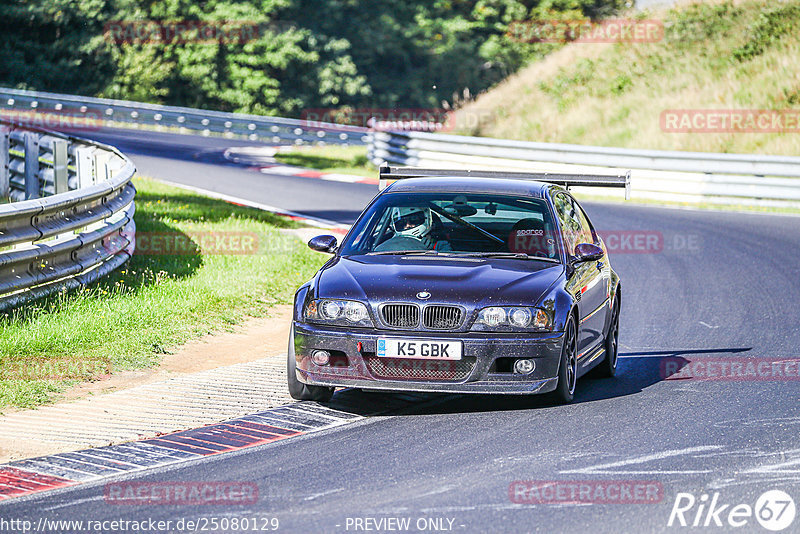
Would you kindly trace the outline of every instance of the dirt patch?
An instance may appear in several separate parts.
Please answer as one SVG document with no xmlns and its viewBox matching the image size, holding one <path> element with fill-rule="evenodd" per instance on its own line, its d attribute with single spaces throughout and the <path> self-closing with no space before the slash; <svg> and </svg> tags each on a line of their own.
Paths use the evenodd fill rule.
<svg viewBox="0 0 800 534">
<path fill-rule="evenodd" d="M 286 353 L 292 313 L 292 305 L 282 305 L 271 308 L 269 316 L 262 318 L 252 318 L 235 327 L 232 332 L 226 332 L 211 334 L 189 342 L 175 349 L 172 354 L 165 354 L 158 368 L 138 370 L 121 371 L 101 380 L 80 384 L 69 389 L 64 393 L 62 402 L 112 392 L 177 376 L 260 359 L 267 357 L 277 357 Z"/>
</svg>

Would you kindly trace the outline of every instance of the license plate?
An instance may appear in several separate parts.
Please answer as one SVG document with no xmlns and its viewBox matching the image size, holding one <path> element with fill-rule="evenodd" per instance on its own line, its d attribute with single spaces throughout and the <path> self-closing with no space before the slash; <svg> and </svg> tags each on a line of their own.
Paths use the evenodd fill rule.
<svg viewBox="0 0 800 534">
<path fill-rule="evenodd" d="M 441 360 L 460 360 L 462 357 L 462 341 L 422 340 L 403 339 L 389 338 L 379 338 L 377 345 L 377 356 L 384 358 L 401 358 L 418 359 Z"/>
</svg>

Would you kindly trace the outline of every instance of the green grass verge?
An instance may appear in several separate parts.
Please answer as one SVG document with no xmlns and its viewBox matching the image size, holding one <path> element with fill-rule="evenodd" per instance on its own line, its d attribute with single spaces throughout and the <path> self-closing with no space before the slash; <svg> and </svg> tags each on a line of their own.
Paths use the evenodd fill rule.
<svg viewBox="0 0 800 534">
<path fill-rule="evenodd" d="M 377 179 L 378 171 L 368 160 L 366 146 L 350 146 L 346 147 L 340 146 L 311 146 L 309 147 L 299 147 L 291 151 L 277 153 L 275 159 L 280 163 L 332 173 L 352 174 Z"/>
<path fill-rule="evenodd" d="M 142 178 L 135 179 L 137 239 L 150 237 L 149 250 L 154 252 L 154 236 L 162 243 L 183 243 L 182 254 L 136 254 L 128 264 L 92 286 L 39 300 L 0 316 L 0 407 L 30 407 L 53 401 L 66 386 L 95 376 L 107 365 L 113 370 L 136 369 L 157 365 L 162 355 L 177 345 L 210 332 L 226 329 L 248 316 L 264 316 L 274 304 L 291 302 L 294 290 L 310 277 L 326 258 L 307 249 L 296 237 L 279 231 L 283 228 L 297 227 L 297 223 L 264 211 L 233 205 Z M 220 253 L 218 237 L 224 237 L 229 245 L 239 237 L 236 254 Z"/>
</svg>

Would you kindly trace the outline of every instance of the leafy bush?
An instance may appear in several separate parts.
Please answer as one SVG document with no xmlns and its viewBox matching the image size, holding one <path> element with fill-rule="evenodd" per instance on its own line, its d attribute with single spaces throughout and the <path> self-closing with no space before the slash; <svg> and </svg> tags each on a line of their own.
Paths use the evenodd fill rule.
<svg viewBox="0 0 800 534">
<path fill-rule="evenodd" d="M 793 3 L 779 6 L 760 13 L 756 22 L 752 28 L 745 44 L 733 50 L 732 56 L 736 61 L 743 62 L 762 54 L 765 50 L 773 46 L 781 40 L 783 36 L 792 33 L 796 34 L 800 28 L 800 4 Z"/>
<path fill-rule="evenodd" d="M 0 85 L 243 112 L 297 116 L 305 109 L 347 106 L 354 108 L 373 107 L 436 108 L 463 95 L 479 93 L 555 47 L 551 44 L 521 42 L 507 32 L 513 22 L 545 17 L 609 15 L 629 2 L 622 0 L 407 0 L 399 3 L 370 0 L 210 0 L 202 3 L 184 0 L 5 0 L 0 6 Z M 240 42 L 119 44 L 110 39 L 105 27 L 109 22 L 133 20 L 180 21 L 252 21 L 262 29 L 257 38 Z"/>
</svg>

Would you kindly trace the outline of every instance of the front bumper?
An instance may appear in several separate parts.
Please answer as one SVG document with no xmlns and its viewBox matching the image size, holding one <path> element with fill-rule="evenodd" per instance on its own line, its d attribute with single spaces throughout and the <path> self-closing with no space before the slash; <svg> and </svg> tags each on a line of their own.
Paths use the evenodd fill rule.
<svg viewBox="0 0 800 534">
<path fill-rule="evenodd" d="M 384 390 L 466 393 L 529 394 L 543 393 L 555 390 L 564 332 L 539 334 L 461 332 L 457 333 L 385 331 L 354 329 L 312 325 L 294 322 L 294 345 L 298 380 L 309 385 L 348 387 Z M 462 360 L 458 362 L 440 362 L 421 360 L 376 358 L 377 341 L 379 337 L 413 339 L 443 339 L 463 342 Z M 526 376 L 497 370 L 502 367 L 497 358 L 529 358 L 535 361 L 535 370 Z M 331 365 L 319 366 L 312 362 L 311 353 L 315 350 L 326 350 L 333 355 Z"/>
</svg>

